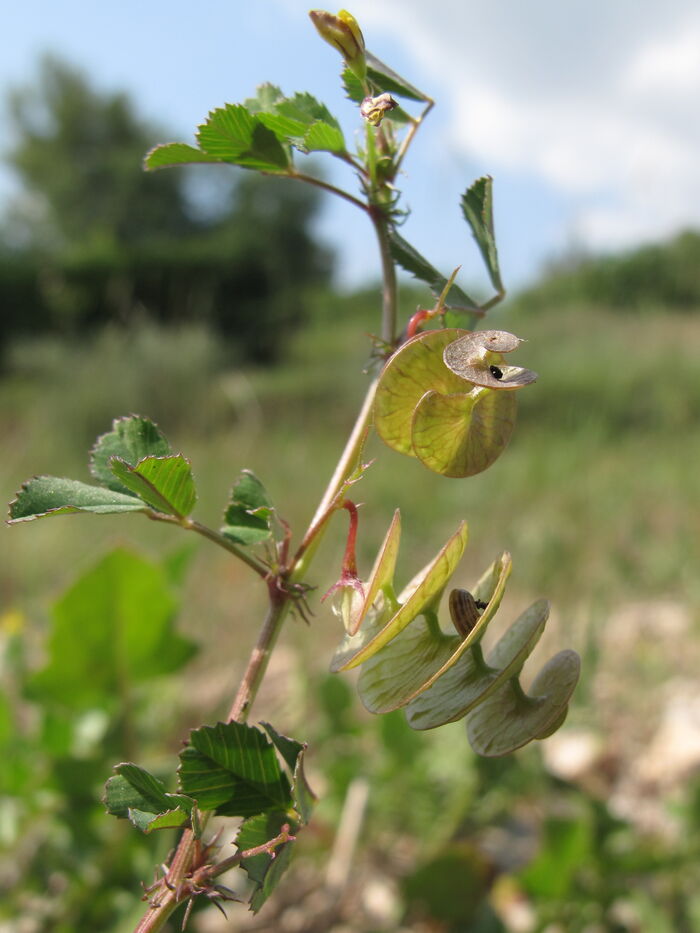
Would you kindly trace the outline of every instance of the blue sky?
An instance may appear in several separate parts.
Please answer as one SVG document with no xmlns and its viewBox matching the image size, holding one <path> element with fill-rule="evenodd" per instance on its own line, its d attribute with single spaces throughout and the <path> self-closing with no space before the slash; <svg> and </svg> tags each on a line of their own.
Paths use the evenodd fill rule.
<svg viewBox="0 0 700 933">
<path fill-rule="evenodd" d="M 465 284 L 485 284 L 479 260 L 457 206 L 460 194 L 473 179 L 486 172 L 494 176 L 497 232 L 506 284 L 515 287 L 534 278 L 544 263 L 573 249 L 595 251 L 623 248 L 700 224 L 700 11 L 695 0 L 567 0 L 496 0 L 489 4 L 468 0 L 358 0 L 349 7 L 361 23 L 369 49 L 436 99 L 437 104 L 405 165 L 404 202 L 413 210 L 403 233 L 436 264 L 447 271 L 461 263 Z M 338 88 L 339 57 L 318 39 L 307 18 L 308 4 L 293 0 L 271 0 L 186 3 L 180 0 L 91 4 L 74 0 L 36 0 L 32 5 L 6 5 L 1 19 L 6 42 L 0 62 L 0 90 L 31 80 L 39 54 L 48 50 L 83 68 L 99 88 L 129 90 L 140 112 L 170 129 L 167 138 L 187 140 L 210 108 L 246 98 L 258 83 L 270 80 L 289 93 L 307 89 L 328 104 L 351 135 L 356 124 L 354 112 Z M 320 227 L 340 251 L 340 280 L 354 284 L 379 274 L 372 232 L 361 213 L 341 202 L 327 204 Z M 0 203 L 14 194 L 13 180 L 7 172 L 0 174 Z M 334 165 L 333 178 L 352 187 L 354 180 Z"/>
</svg>

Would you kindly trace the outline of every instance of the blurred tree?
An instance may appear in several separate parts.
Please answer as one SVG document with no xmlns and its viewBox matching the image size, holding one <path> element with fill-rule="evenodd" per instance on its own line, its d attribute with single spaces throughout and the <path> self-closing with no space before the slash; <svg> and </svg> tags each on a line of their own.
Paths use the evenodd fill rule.
<svg viewBox="0 0 700 933">
<path fill-rule="evenodd" d="M 8 158 L 25 186 L 26 222 L 34 240 L 57 247 L 82 244 L 96 239 L 111 244 L 133 244 L 190 232 L 194 226 L 187 213 L 181 175 L 164 173 L 148 176 L 140 169 L 144 154 L 155 142 L 159 133 L 136 116 L 132 103 L 124 93 L 100 93 L 91 88 L 84 74 L 53 57 L 45 55 L 40 64 L 38 78 L 35 85 L 13 90 L 9 95 L 10 131 L 18 140 Z"/>
<path fill-rule="evenodd" d="M 80 72 L 50 56 L 42 59 L 36 84 L 11 92 L 9 103 L 15 145 L 7 158 L 22 180 L 25 192 L 0 222 L 0 342 L 21 330 L 55 330 L 72 333 L 113 320 L 126 323 L 145 314 L 164 323 L 196 319 L 208 322 L 229 339 L 239 357 L 270 363 L 280 355 L 286 332 L 302 323 L 307 290 L 329 281 L 331 254 L 315 242 L 311 230 L 320 200 L 316 191 L 288 180 L 270 181 L 252 173 L 219 167 L 189 177 L 186 168 L 146 174 L 142 168 L 143 156 L 163 134 L 140 120 L 126 94 L 96 92 Z"/>
</svg>

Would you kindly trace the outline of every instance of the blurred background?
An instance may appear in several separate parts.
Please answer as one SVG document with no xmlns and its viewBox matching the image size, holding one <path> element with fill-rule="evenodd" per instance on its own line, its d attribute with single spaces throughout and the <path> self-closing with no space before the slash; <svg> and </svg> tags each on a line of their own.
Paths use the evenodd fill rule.
<svg viewBox="0 0 700 933">
<path fill-rule="evenodd" d="M 520 397 L 519 424 L 509 449 L 487 473 L 464 481 L 444 479 L 372 442 L 375 463 L 362 482 L 359 560 L 366 573 L 396 505 L 405 519 L 398 580 L 408 580 L 465 517 L 471 541 L 455 584 L 469 586 L 502 549 L 511 550 L 515 567 L 500 615 L 506 624 L 538 596 L 552 599 L 552 619 L 532 666 L 564 646 L 581 652 L 584 673 L 565 727 L 545 743 L 500 761 L 475 759 L 460 724 L 414 734 L 399 714 L 373 719 L 360 708 L 350 676 L 326 673 L 339 625 L 313 593 L 311 627 L 290 619 L 254 715 L 309 743 L 310 781 L 322 798 L 286 883 L 258 919 L 233 909 L 227 922 L 209 905 L 193 913 L 194 930 L 403 931 L 691 932 L 700 929 L 700 721 L 699 556 L 700 282 L 700 15 L 691 1 L 515 4 L 358 0 L 352 7 L 373 53 L 438 101 L 405 165 L 406 237 L 447 275 L 458 264 L 465 287 L 489 298 L 479 257 L 458 210 L 459 196 L 478 175 L 494 175 L 497 235 L 508 298 L 489 320 L 527 339 L 520 357 L 541 379 Z M 359 211 L 298 185 L 221 167 L 143 174 L 142 156 L 156 142 L 188 140 L 211 108 L 246 99 L 263 80 L 325 100 L 352 139 L 356 115 L 338 85 L 339 59 L 315 34 L 298 0 L 245 4 L 123 3 L 112 9 L 43 2 L 2 11 L 7 41 L 0 64 L 0 428 L 4 439 L 0 475 L 6 501 L 34 473 L 88 480 L 88 449 L 115 417 L 135 412 L 152 417 L 192 463 L 200 494 L 196 515 L 216 528 L 233 482 L 244 466 L 261 477 L 298 538 L 310 518 L 365 392 L 372 333 L 379 329 L 379 266 L 372 232 Z M 112 764 L 129 757 L 166 775 L 187 729 L 225 715 L 264 610 L 264 594 L 242 565 L 138 517 L 71 516 L 3 530 L 0 569 L 0 869 L 2 933 L 132 930 L 142 908 L 135 893 L 173 844 L 104 817 L 99 797 Z M 199 653 L 182 671 L 135 684 L 127 711 L 120 693 L 75 690 L 67 607 L 89 597 L 103 561 L 116 548 L 133 553 L 160 581 L 159 595 Z M 344 544 L 339 522 L 310 580 L 322 594 L 337 577 Z M 402 321 L 433 300 L 407 279 L 401 294 Z M 352 190 L 353 176 L 319 159 L 313 170 Z M 359 832 L 356 844 L 345 852 L 337 830 L 342 817 Z M 82 623 L 106 631 L 99 611 Z"/>
</svg>

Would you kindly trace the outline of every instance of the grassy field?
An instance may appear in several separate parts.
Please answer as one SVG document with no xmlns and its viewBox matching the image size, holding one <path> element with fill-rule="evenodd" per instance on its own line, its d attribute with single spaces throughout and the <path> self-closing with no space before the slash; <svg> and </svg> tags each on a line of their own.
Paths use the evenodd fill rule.
<svg viewBox="0 0 700 933">
<path fill-rule="evenodd" d="M 588 627 L 603 626 L 606 614 L 630 602 L 665 600 L 696 608 L 700 600 L 700 476 L 698 472 L 700 401 L 696 380 L 700 321 L 694 314 L 625 315 L 580 307 L 525 315 L 503 311 L 492 315 L 492 326 L 510 328 L 528 341 L 519 350 L 520 361 L 540 373 L 539 382 L 519 394 L 519 423 L 509 449 L 489 471 L 467 480 L 447 480 L 371 440 L 366 454 L 376 460 L 355 493 L 362 508 L 358 557 L 367 569 L 395 507 L 403 510 L 404 534 L 399 573 L 410 577 L 464 517 L 469 521 L 470 543 L 458 579 L 466 586 L 504 548 L 514 559 L 508 610 L 543 594 L 553 600 L 562 640 L 580 649 Z M 233 370 L 226 367 L 225 351 L 209 333 L 194 329 L 166 333 L 147 326 L 132 334 L 111 330 L 79 346 L 39 339 L 13 348 L 0 389 L 0 423 L 5 441 L 0 481 L 7 500 L 26 477 L 41 472 L 87 480 L 87 452 L 96 435 L 108 429 L 113 416 L 137 411 L 158 421 L 176 449 L 190 457 L 201 494 L 197 515 L 215 527 L 238 470 L 248 467 L 262 478 L 298 537 L 303 531 L 342 445 L 366 386 L 374 297 L 320 299 L 311 326 L 293 340 L 286 363 L 272 370 Z M 1 602 L 42 618 L 47 599 L 114 542 L 131 542 L 155 555 L 184 544 L 178 533 L 135 517 L 71 517 L 2 530 Z M 262 605 L 255 585 L 222 551 L 199 545 L 188 587 L 197 604 L 197 630 L 230 631 L 231 582 L 242 582 L 236 601 L 240 624 L 255 626 Z M 315 567 L 312 581 L 323 593 L 337 576 L 345 523 L 340 520 L 330 532 L 326 558 Z M 317 606 L 314 627 L 332 642 L 336 633 L 327 608 Z M 407 314 L 416 306 L 411 293 L 405 303 Z M 215 583 L 205 583 L 211 566 Z"/>
<path fill-rule="evenodd" d="M 641 316 L 582 307 L 495 312 L 489 322 L 526 338 L 517 360 L 541 374 L 535 386 L 520 393 L 519 423 L 509 449 L 488 472 L 468 480 L 446 480 L 371 440 L 367 454 L 376 460 L 355 492 L 361 511 L 359 554 L 361 569 L 367 570 L 395 507 L 401 507 L 405 528 L 398 578 L 408 579 L 437 549 L 463 517 L 470 523 L 470 545 L 454 583 L 468 585 L 503 548 L 513 553 L 514 570 L 501 614 L 506 622 L 539 595 L 551 598 L 555 608 L 545 650 L 574 647 L 584 655 L 584 677 L 569 722 L 592 730 L 606 743 L 644 743 L 651 734 L 670 678 L 691 675 L 699 653 L 697 610 L 700 603 L 700 452 L 698 370 L 700 316 L 663 310 Z M 88 480 L 87 452 L 96 435 L 109 428 L 112 417 L 136 411 L 157 420 L 175 448 L 190 457 L 201 494 L 196 515 L 215 527 L 238 471 L 246 466 L 262 478 L 298 539 L 315 507 L 363 395 L 376 296 L 319 299 L 311 324 L 292 341 L 286 362 L 272 370 L 230 369 L 224 348 L 208 333 L 196 329 L 162 332 L 146 325 L 130 335 L 116 330 L 73 346 L 42 338 L 12 347 L 0 386 L 0 428 L 5 441 L 0 480 L 7 501 L 27 476 L 46 473 Z M 182 534 L 139 518 L 72 516 L 3 530 L 0 606 L 25 614 L 39 647 L 50 600 L 111 545 L 124 542 L 157 557 L 186 543 Z M 190 681 L 184 720 L 224 711 L 265 604 L 254 579 L 224 553 L 198 543 L 185 588 L 182 627 L 205 644 Z M 280 714 L 290 730 L 308 718 L 317 690 L 325 690 L 324 671 L 339 631 L 329 609 L 312 596 L 312 631 L 295 621 L 281 642 L 278 675 L 261 698 L 258 716 Z M 330 531 L 327 550 L 309 580 L 322 594 L 338 576 L 346 521 L 340 519 Z M 442 756 L 445 772 L 454 775 L 465 764 L 466 748 L 455 751 L 455 727 L 419 739 Z M 640 609 L 672 606 L 684 615 L 682 632 L 640 620 Z M 610 646 L 605 632 L 632 607 L 631 636 Z M 463 806 L 475 787 L 472 774 L 470 789 L 457 795 Z M 437 797 L 427 809 L 433 820 L 440 807 Z M 406 315 L 415 308 L 416 296 L 405 300 Z M 436 780 L 428 766 L 423 783 Z"/>
</svg>

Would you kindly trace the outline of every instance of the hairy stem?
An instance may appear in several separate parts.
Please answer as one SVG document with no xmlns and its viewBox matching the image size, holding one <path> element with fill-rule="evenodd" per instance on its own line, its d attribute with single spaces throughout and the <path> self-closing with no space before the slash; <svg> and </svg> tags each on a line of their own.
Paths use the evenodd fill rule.
<svg viewBox="0 0 700 933">
<path fill-rule="evenodd" d="M 366 204 L 348 192 L 313 176 L 291 170 L 286 177 L 306 182 L 340 197 L 357 207 L 366 212 L 368 208 Z"/>
<path fill-rule="evenodd" d="M 187 530 L 197 533 L 230 552 L 256 572 L 260 576 L 265 580 L 269 575 L 269 568 L 261 561 L 245 549 L 218 532 L 206 526 L 195 520 L 187 518 L 183 519 L 153 510 L 145 513 L 151 520 L 165 522 L 176 525 Z"/>
<path fill-rule="evenodd" d="M 245 722 L 260 685 L 264 677 L 271 654 L 291 603 L 291 598 L 287 595 L 271 596 L 269 609 L 260 631 L 258 639 L 250 657 L 228 716 L 228 721 Z"/>
<path fill-rule="evenodd" d="M 376 232 L 381 256 L 383 289 L 382 290 L 382 325 L 381 336 L 383 341 L 390 346 L 394 344 L 396 327 L 397 307 L 397 285 L 395 265 L 391 252 L 389 236 L 389 222 L 383 212 L 378 207 L 372 207 L 369 212 Z"/>
<path fill-rule="evenodd" d="M 412 142 L 422 123 L 425 119 L 434 105 L 434 101 L 431 98 L 425 97 L 426 106 L 420 115 L 412 121 L 411 125 L 401 145 L 395 161 L 395 171 L 398 172 L 402 162 Z"/>
<path fill-rule="evenodd" d="M 302 542 L 294 563 L 296 579 L 299 579 L 298 572 L 302 566 L 302 557 L 304 557 L 304 570 L 310 561 L 308 549 L 318 530 L 328 516 L 329 510 L 349 476 L 359 465 L 362 451 L 369 428 L 377 385 L 377 381 L 373 380 L 368 389 L 363 403 L 345 447 Z"/>
</svg>

